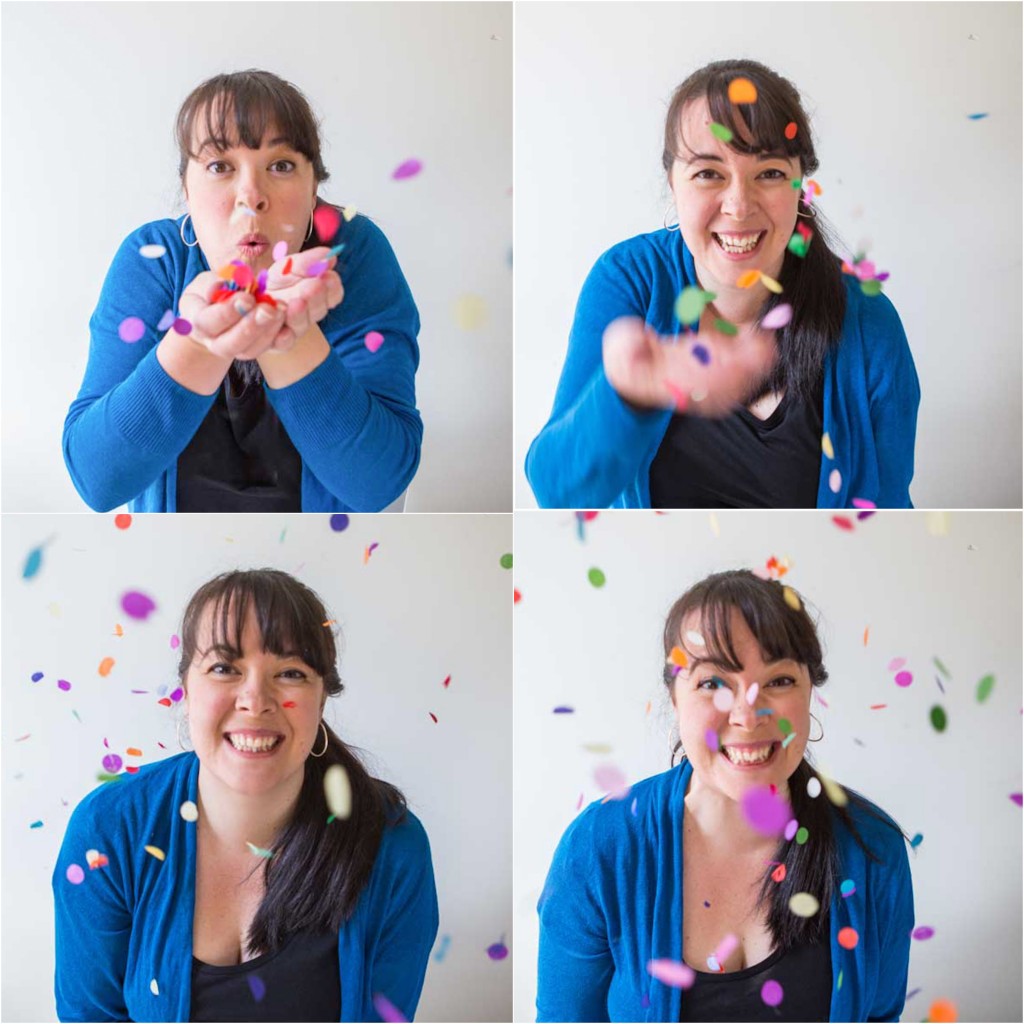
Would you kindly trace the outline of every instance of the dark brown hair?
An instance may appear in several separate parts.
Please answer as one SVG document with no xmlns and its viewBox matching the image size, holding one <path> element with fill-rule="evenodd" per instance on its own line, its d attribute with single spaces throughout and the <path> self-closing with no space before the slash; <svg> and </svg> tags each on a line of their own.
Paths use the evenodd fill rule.
<svg viewBox="0 0 1024 1024">
<path fill-rule="evenodd" d="M 806 667 L 813 687 L 823 686 L 828 677 L 815 624 L 802 597 L 790 586 L 792 604 L 787 602 L 783 583 L 760 578 L 746 569 L 713 574 L 692 587 L 675 602 L 667 616 L 663 638 L 666 664 L 662 679 L 670 694 L 678 671 L 668 657 L 675 646 L 693 652 L 682 633 L 682 624 L 695 614 L 708 659 L 735 673 L 742 671 L 732 638 L 731 613 L 738 610 L 758 643 L 765 661 L 792 660 Z M 827 939 L 827 912 L 841 879 L 834 815 L 838 815 L 868 857 L 877 862 L 881 859 L 863 842 L 849 808 L 807 795 L 807 785 L 812 777 L 821 779 L 805 755 L 788 781 L 793 815 L 811 836 L 804 845 L 780 837 L 775 862 L 786 865 L 785 879 L 777 884 L 771 877 L 773 866 L 766 868 L 758 896 L 758 906 L 768 906 L 768 923 L 776 950 Z M 817 898 L 824 911 L 809 918 L 798 917 L 789 910 L 789 899 L 798 892 L 809 892 Z M 850 804 L 905 834 L 860 794 L 846 789 Z M 673 751 L 673 759 L 682 746 L 678 742 Z"/>
<path fill-rule="evenodd" d="M 683 148 L 695 153 L 681 136 L 681 112 L 690 102 L 707 101 L 712 120 L 732 130 L 733 138 L 728 145 L 737 153 L 748 155 L 777 152 L 799 160 L 802 177 L 814 174 L 819 166 L 809 121 L 796 88 L 786 79 L 759 62 L 744 59 L 715 61 L 697 70 L 675 89 L 666 116 L 662 164 L 667 176 Z M 822 383 L 825 356 L 841 337 L 847 298 L 841 270 L 842 259 L 835 250 L 842 242 L 816 202 L 813 219 L 802 219 L 814 234 L 805 256 L 800 258 L 787 248 L 779 281 L 783 288 L 782 296 L 768 292 L 758 316 L 759 321 L 778 304 L 788 302 L 794 311 L 790 323 L 777 331 L 779 357 L 769 377 L 760 383 L 750 400 L 754 400 L 771 391 L 794 390 L 809 402 Z M 734 105 L 728 98 L 729 82 L 738 76 L 752 81 L 757 91 L 756 103 Z M 792 122 L 798 127 L 794 139 L 786 139 L 785 127 Z M 798 210 L 808 215 L 812 210 L 801 200 Z"/>
<path fill-rule="evenodd" d="M 317 185 L 331 177 L 322 160 L 319 125 L 306 98 L 294 85 L 267 71 L 251 69 L 245 71 L 216 75 L 196 87 L 183 102 L 175 120 L 175 138 L 179 153 L 179 178 L 184 182 L 188 161 L 199 154 L 192 150 L 194 134 L 200 144 L 207 139 L 220 153 L 239 143 L 251 149 L 259 149 L 269 128 L 274 127 L 291 147 L 310 160 Z"/>
<path fill-rule="evenodd" d="M 303 783 L 293 817 L 273 840 L 274 857 L 262 862 L 266 891 L 248 933 L 247 946 L 252 955 L 278 950 L 288 936 L 300 931 L 336 931 L 351 914 L 370 875 L 385 825 L 401 820 L 407 807 L 403 796 L 394 786 L 372 777 L 354 752 L 324 723 L 328 741 L 324 755 L 307 757 Z M 321 599 L 309 588 L 285 572 L 271 569 L 225 572 L 201 586 L 191 598 L 183 615 L 178 673 L 183 682 L 198 651 L 200 625 L 209 610 L 213 645 L 224 645 L 231 657 L 241 657 L 241 639 L 250 609 L 254 614 L 263 650 L 280 656 L 297 652 L 324 681 L 325 697 L 339 695 L 344 689 L 337 667 L 337 648 L 331 619 Z M 338 763 L 346 770 L 352 791 L 351 816 L 343 822 L 329 822 L 324 787 L 325 770 Z M 318 732 L 316 749 L 323 743 Z"/>
</svg>

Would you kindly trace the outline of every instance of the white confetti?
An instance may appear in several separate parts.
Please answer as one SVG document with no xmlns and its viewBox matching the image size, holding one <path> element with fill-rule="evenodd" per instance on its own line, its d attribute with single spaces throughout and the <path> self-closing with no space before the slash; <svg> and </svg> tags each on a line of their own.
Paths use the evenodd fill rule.
<svg viewBox="0 0 1024 1024">
<path fill-rule="evenodd" d="M 327 769 L 324 778 L 324 788 L 327 804 L 332 814 L 339 819 L 347 819 L 351 814 L 352 791 L 350 781 L 346 771 L 342 765 L 334 764 Z"/>
</svg>

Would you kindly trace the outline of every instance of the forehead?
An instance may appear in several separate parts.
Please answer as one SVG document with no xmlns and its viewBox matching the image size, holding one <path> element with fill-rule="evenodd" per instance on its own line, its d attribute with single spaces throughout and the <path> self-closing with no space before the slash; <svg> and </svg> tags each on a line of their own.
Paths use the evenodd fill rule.
<svg viewBox="0 0 1024 1024">
<path fill-rule="evenodd" d="M 192 150 L 197 153 L 208 147 L 215 149 L 221 144 L 226 143 L 228 149 L 242 148 L 242 144 L 232 101 L 227 98 L 219 97 L 197 110 L 191 124 L 191 140 Z M 260 143 L 260 149 L 267 149 L 282 145 L 291 147 L 291 141 L 279 124 L 274 118 L 268 118 Z M 218 132 L 223 125 L 223 138 Z"/>
<path fill-rule="evenodd" d="M 677 159 L 684 161 L 696 159 L 694 154 L 716 157 L 724 162 L 734 164 L 760 164 L 768 154 L 741 154 L 713 135 L 709 127 L 713 119 L 705 97 L 685 105 L 680 112 L 677 129 Z M 752 139 L 744 125 L 739 137 L 749 143 Z M 780 151 L 772 156 L 787 162 L 792 159 Z M 736 126 L 730 124 L 730 131 Z"/>
</svg>

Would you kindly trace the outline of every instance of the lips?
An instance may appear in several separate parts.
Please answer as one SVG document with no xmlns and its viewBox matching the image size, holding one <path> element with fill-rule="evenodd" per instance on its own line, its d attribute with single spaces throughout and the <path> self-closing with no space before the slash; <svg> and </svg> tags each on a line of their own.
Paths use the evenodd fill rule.
<svg viewBox="0 0 1024 1024">
<path fill-rule="evenodd" d="M 263 245 L 269 245 L 269 240 L 267 236 L 259 233 L 251 233 L 242 237 L 236 244 L 241 247 L 249 247 Z"/>
</svg>

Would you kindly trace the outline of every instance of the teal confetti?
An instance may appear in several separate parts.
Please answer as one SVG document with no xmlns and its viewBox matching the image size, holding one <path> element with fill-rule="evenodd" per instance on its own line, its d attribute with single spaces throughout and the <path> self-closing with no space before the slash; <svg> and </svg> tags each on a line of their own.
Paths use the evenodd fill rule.
<svg viewBox="0 0 1024 1024">
<path fill-rule="evenodd" d="M 262 858 L 269 859 L 274 856 L 274 851 L 259 847 L 254 844 L 247 842 L 246 844 L 254 855 Z"/>
<path fill-rule="evenodd" d="M 30 829 L 37 829 L 43 827 L 43 820 L 38 820 L 30 824 Z"/>
<path fill-rule="evenodd" d="M 986 112 L 982 113 L 976 113 L 967 115 L 968 118 L 972 120 L 979 120 L 987 117 L 990 115 Z"/>
<path fill-rule="evenodd" d="M 22 574 L 23 578 L 27 580 L 36 576 L 41 569 L 43 557 L 43 547 L 41 546 L 32 550 L 27 557 Z"/>
</svg>

